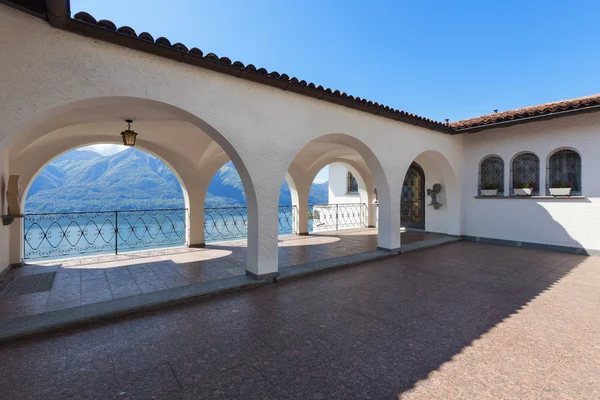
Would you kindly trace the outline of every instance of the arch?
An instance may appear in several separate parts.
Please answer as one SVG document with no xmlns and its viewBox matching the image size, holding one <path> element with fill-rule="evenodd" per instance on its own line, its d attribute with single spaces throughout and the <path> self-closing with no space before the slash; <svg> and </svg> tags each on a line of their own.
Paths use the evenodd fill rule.
<svg viewBox="0 0 600 400">
<path fill-rule="evenodd" d="M 1 143 L 0 149 L 7 147 L 12 154 L 45 135 L 64 127 L 92 122 L 115 120 L 107 118 L 107 114 L 92 116 L 97 121 L 90 121 L 90 114 L 86 111 L 96 109 L 112 110 L 121 115 L 123 107 L 128 107 L 133 109 L 132 113 L 143 113 L 142 109 L 149 110 L 157 109 L 163 112 L 162 116 L 175 120 L 183 120 L 195 126 L 217 143 L 225 152 L 233 162 L 242 180 L 247 198 L 253 198 L 253 203 L 255 195 L 252 180 L 238 152 L 221 133 L 201 118 L 186 110 L 177 106 L 160 101 L 128 96 L 103 96 L 69 101 L 63 104 L 37 114 L 10 130 Z M 96 143 L 88 141 L 84 145 Z M 117 119 L 121 122 L 122 118 Z"/>
<path fill-rule="evenodd" d="M 547 157 L 546 164 L 547 171 L 546 184 L 548 188 L 559 187 L 563 187 L 563 185 L 570 185 L 572 194 L 580 195 L 583 193 L 581 176 L 582 166 L 581 154 L 576 149 L 569 147 L 561 147 L 550 152 Z"/>
<path fill-rule="evenodd" d="M 422 168 L 425 179 L 425 189 L 432 188 L 434 184 L 438 183 L 442 185 L 442 190 L 437 196 L 437 201 L 443 205 L 438 210 L 428 206 L 429 200 L 426 194 L 425 205 L 425 231 L 432 232 L 460 235 L 462 231 L 462 214 L 461 191 L 457 175 L 454 168 L 445 155 L 436 150 L 425 150 L 420 153 L 414 158 L 413 162 L 418 164 Z M 410 166 L 410 165 L 408 165 L 404 177 Z"/>
<path fill-rule="evenodd" d="M 504 194 L 504 161 L 501 156 L 495 154 L 491 154 L 484 157 L 479 164 L 479 178 L 478 187 L 482 190 L 492 190 L 496 189 L 498 194 Z"/>
<path fill-rule="evenodd" d="M 33 167 L 37 169 L 33 175 L 26 177 L 21 176 L 23 188 L 23 192 L 22 196 L 23 200 L 21 206 L 21 212 L 24 213 L 24 209 L 27 196 L 32 184 L 42 171 L 51 163 L 56 159 L 69 152 L 85 147 L 97 144 L 120 144 L 118 143 L 95 142 L 87 144 L 79 144 L 63 151 L 49 159 L 45 158 L 37 159 L 37 165 L 42 164 L 38 167 Z M 158 159 L 169 168 L 176 178 L 181 188 L 184 199 L 185 208 L 189 208 L 189 194 L 184 180 L 175 167 L 158 153 L 141 146 L 136 146 L 136 148 L 140 149 Z"/>
<path fill-rule="evenodd" d="M 400 213 L 402 226 L 408 228 L 425 229 L 425 217 L 426 213 L 425 202 L 425 175 L 422 167 L 417 162 L 413 162 L 406 173 L 403 183 L 401 194 L 401 209 Z"/>
<path fill-rule="evenodd" d="M 92 123 L 121 123 L 127 116 L 135 121 L 156 120 L 186 123 L 216 142 L 233 162 L 241 178 L 248 205 L 248 266 L 254 271 L 258 270 L 259 247 L 258 216 L 258 205 L 253 182 L 244 162 L 238 152 L 224 135 L 203 119 L 184 108 L 158 100 L 127 96 L 103 96 L 90 98 L 75 99 L 36 114 L 9 129 L 7 134 L 0 142 L 0 150 L 6 150 L 11 160 L 20 155 L 28 146 L 47 135 L 63 128 L 81 126 Z M 180 169 L 176 167 L 172 161 L 178 154 L 165 155 L 150 146 L 144 146 L 144 138 L 140 135 L 138 139 L 138 145 L 166 162 L 179 176 L 184 183 L 185 191 L 189 194 L 193 189 Z M 98 140 L 83 135 L 79 145 L 107 142 L 105 138 Z M 11 262 L 16 259 L 11 248 Z M 54 158 L 50 157 L 40 167 Z M 127 115 L 123 116 L 123 110 L 127 110 Z M 119 131 L 115 130 L 116 138 Z M 170 153 L 175 152 L 164 150 Z"/>
<path fill-rule="evenodd" d="M 531 186 L 531 194 L 540 194 L 540 160 L 536 153 L 529 151 L 524 151 L 516 154 L 511 161 L 511 181 L 513 189 L 513 196 L 514 194 L 514 188 L 521 188 L 528 185 Z"/>
<path fill-rule="evenodd" d="M 375 153 L 363 142 L 355 137 L 344 133 L 330 133 L 315 137 L 304 145 L 296 154 L 288 166 L 288 170 L 292 167 L 301 152 L 310 144 L 316 142 L 322 142 L 344 146 L 354 151 L 365 163 L 374 182 L 373 187 L 368 190 L 369 193 L 373 191 L 374 187 L 378 188 L 380 222 L 378 225 L 379 232 L 378 239 L 380 247 L 388 249 L 394 249 L 398 247 L 394 242 L 399 241 L 399 230 L 394 239 L 392 232 L 397 230 L 397 227 L 392 228 L 391 223 L 391 216 L 390 191 L 389 182 L 382 165 Z M 342 158 L 340 152 L 329 153 L 326 151 L 315 160 L 314 157 L 307 170 L 303 171 L 305 175 L 305 180 L 311 183 L 318 172 L 325 166 L 336 160 L 346 163 L 350 165 L 352 161 Z"/>
</svg>

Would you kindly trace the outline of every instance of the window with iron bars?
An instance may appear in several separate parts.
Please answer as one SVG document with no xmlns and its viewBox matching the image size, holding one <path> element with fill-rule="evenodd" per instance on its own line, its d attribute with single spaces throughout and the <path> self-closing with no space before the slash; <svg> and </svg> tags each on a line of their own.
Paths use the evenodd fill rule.
<svg viewBox="0 0 600 400">
<path fill-rule="evenodd" d="M 481 162 L 480 171 L 480 182 L 479 180 L 480 189 L 485 190 L 490 190 L 497 189 L 499 194 L 504 194 L 504 163 L 501 157 L 493 156 L 488 156 Z"/>
<path fill-rule="evenodd" d="M 523 153 L 513 159 L 512 168 L 512 180 L 513 188 L 532 188 L 532 194 L 539 194 L 539 159 L 534 153 Z"/>
<path fill-rule="evenodd" d="M 347 176 L 347 193 L 350 194 L 357 194 L 358 192 L 358 185 L 357 181 L 353 175 L 350 171 L 348 171 Z"/>
<path fill-rule="evenodd" d="M 581 160 L 580 156 L 576 151 L 568 149 L 556 151 L 550 158 L 548 166 L 548 187 L 571 187 L 571 193 L 574 194 L 581 195 Z"/>
</svg>

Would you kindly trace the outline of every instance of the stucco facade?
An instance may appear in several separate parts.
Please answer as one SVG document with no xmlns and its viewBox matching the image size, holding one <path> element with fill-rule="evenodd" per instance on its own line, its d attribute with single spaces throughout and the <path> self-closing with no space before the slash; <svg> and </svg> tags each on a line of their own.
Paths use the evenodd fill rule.
<svg viewBox="0 0 600 400">
<path fill-rule="evenodd" d="M 6 183 L 7 173 L 21 175 L 25 188 L 45 164 L 65 151 L 88 144 L 118 142 L 125 118 L 134 119 L 140 147 L 158 156 L 170 166 L 182 182 L 189 212 L 188 244 L 202 244 L 204 196 L 212 175 L 226 162 L 232 160 L 243 182 L 248 205 L 248 272 L 257 276 L 277 273 L 277 209 L 280 185 L 286 178 L 299 213 L 297 232 L 307 233 L 308 192 L 316 174 L 326 165 L 345 165 L 361 177 L 360 194 L 369 205 L 369 226 L 377 223 L 379 248 L 397 251 L 400 247 L 400 201 L 403 179 L 411 163 L 418 162 L 424 170 L 426 188 L 438 182 L 443 187 L 438 199 L 441 209 L 426 209 L 424 229 L 435 232 L 577 246 L 600 249 L 600 243 L 593 233 L 598 224 L 588 213 L 596 212 L 600 185 L 593 182 L 594 154 L 599 154 L 592 131 L 596 115 L 562 119 L 550 122 L 536 122 L 486 133 L 453 135 L 428 127 L 383 117 L 199 67 L 53 28 L 44 21 L 0 4 L 1 59 L 0 102 L 0 173 Z M 567 146 L 580 148 L 583 160 L 584 200 L 475 200 L 478 163 L 486 153 L 501 153 L 507 162 L 513 153 L 529 147 L 544 158 L 552 149 Z M 0 269 L 20 261 L 22 229 L 19 222 L 0 228 Z M 564 223 L 571 239 L 548 228 Z M 535 222 L 519 226 L 530 212 Z M 378 206 L 373 206 L 375 188 L 378 195 Z M 485 224 L 492 218 L 496 224 Z"/>
<path fill-rule="evenodd" d="M 341 163 L 331 163 L 329 167 L 328 192 L 329 204 L 349 204 L 360 203 L 367 204 L 369 200 L 369 195 L 363 178 L 356 170 L 347 164 Z M 352 193 L 348 191 L 347 182 L 347 178 L 349 171 L 357 181 L 358 189 L 356 192 Z"/>
<path fill-rule="evenodd" d="M 464 151 L 465 157 L 462 187 L 464 227 L 463 234 L 468 236 L 537 243 L 588 249 L 600 251 L 600 180 L 598 176 L 600 169 L 600 136 L 598 132 L 600 116 L 595 113 L 581 115 L 513 126 L 465 135 L 464 140 Z M 511 162 L 515 156 L 525 151 L 532 152 L 538 156 L 540 163 L 540 176 L 541 196 L 549 183 L 547 170 L 549 157 L 556 151 L 564 148 L 573 149 L 581 155 L 581 180 L 582 198 L 518 197 L 510 196 L 511 180 Z M 492 154 L 500 156 L 504 161 L 505 196 L 498 198 L 477 198 L 480 163 L 485 157 Z"/>
</svg>

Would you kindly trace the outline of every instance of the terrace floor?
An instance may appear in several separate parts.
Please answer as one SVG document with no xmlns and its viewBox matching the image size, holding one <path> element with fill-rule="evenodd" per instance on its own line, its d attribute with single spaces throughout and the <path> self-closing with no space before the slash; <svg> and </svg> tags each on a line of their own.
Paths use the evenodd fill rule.
<svg viewBox="0 0 600 400">
<path fill-rule="evenodd" d="M 35 314 L 89 304 L 203 282 L 227 278 L 245 274 L 246 254 L 246 240 L 208 245 L 205 249 L 175 248 L 110 255 L 97 256 L 50 262 L 33 263 L 11 270 L 3 281 L 7 282 L 15 276 L 57 271 L 51 291 L 0 298 L 0 321 Z M 279 264 L 280 268 L 375 250 L 377 246 L 377 229 L 354 229 L 342 231 L 313 234 L 309 236 L 284 236 L 279 239 Z M 402 234 L 402 243 L 407 244 L 434 238 L 441 235 L 406 232 Z"/>
<path fill-rule="evenodd" d="M 600 391 L 600 258 L 505 247 L 465 241 L 231 294 L 148 313 L 0 344 L 0 392 L 3 399 L 239 399 L 396 399 L 445 399 L 599 399 Z"/>
</svg>

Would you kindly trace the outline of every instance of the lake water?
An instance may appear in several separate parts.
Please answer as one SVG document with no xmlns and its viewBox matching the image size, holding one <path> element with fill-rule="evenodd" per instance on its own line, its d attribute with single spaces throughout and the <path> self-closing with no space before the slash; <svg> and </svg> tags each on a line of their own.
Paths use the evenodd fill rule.
<svg viewBox="0 0 600 400">
<path fill-rule="evenodd" d="M 186 245 L 186 209 L 170 210 L 130 211 L 51 214 L 27 214 L 24 219 L 24 260 L 56 259 L 91 254 L 112 254 L 144 249 L 166 248 Z M 227 208 L 205 208 L 205 239 L 206 243 L 247 238 L 247 211 L 245 207 L 229 207 Z M 342 211 L 339 216 L 331 212 L 331 206 L 309 206 L 308 232 L 363 226 L 365 221 L 357 219 L 350 224 Z M 293 233 L 297 211 L 292 207 L 280 207 L 278 217 L 278 235 L 288 235 Z M 357 218 L 358 212 L 353 212 L 353 218 Z"/>
</svg>

